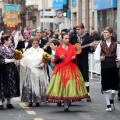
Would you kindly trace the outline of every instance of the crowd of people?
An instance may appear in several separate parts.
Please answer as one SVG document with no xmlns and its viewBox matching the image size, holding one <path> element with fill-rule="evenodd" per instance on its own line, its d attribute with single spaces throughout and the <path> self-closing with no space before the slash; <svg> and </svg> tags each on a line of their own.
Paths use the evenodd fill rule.
<svg viewBox="0 0 120 120">
<path fill-rule="evenodd" d="M 93 27 L 91 34 L 86 31 L 83 23 L 78 23 L 72 30 L 64 29 L 60 32 L 57 30 L 54 31 L 45 29 L 43 32 L 39 27 L 35 29 L 35 34 L 32 34 L 32 30 L 26 28 L 23 32 L 19 30 L 15 31 L 7 30 L 6 33 L 3 31 L 1 31 L 0 36 L 0 110 L 5 110 L 3 103 L 7 101 L 6 109 L 11 109 L 15 108 L 11 102 L 11 98 L 16 97 L 21 97 L 21 101 L 27 102 L 29 107 L 33 107 L 34 103 L 38 106 L 40 106 L 41 102 L 54 102 L 59 106 L 64 103 L 64 111 L 67 112 L 69 111 L 69 107 L 72 102 L 79 101 L 82 99 L 86 99 L 87 102 L 91 102 L 90 90 L 89 75 L 89 66 L 88 57 L 89 53 L 95 53 L 94 60 L 101 63 L 101 90 L 104 95 L 106 102 L 107 106 L 106 111 L 110 112 L 115 109 L 114 102 L 114 97 L 118 92 L 118 100 L 120 100 L 120 88 L 119 68 L 116 63 L 120 63 L 120 46 L 115 40 L 113 36 L 113 29 L 110 27 L 106 27 L 102 32 L 102 38 L 98 35 L 97 31 Z M 15 59 L 15 51 L 16 49 L 22 52 L 23 58 L 21 59 Z M 50 54 L 52 59 L 47 62 L 43 60 L 44 53 Z M 52 76 L 49 72 L 50 67 L 52 70 Z M 98 41 L 98 45 L 93 41 Z"/>
</svg>

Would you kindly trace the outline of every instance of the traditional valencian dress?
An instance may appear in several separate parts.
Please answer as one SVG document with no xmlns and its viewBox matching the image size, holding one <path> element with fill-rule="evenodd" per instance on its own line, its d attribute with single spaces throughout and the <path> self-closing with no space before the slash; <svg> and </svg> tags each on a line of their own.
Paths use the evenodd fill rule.
<svg viewBox="0 0 120 120">
<path fill-rule="evenodd" d="M 1 82 L 0 80 L 0 85 L 1 87 L 0 86 L 1 91 L 0 94 L 0 98 L 4 99 L 5 98 L 19 97 L 20 96 L 19 85 L 19 77 L 16 65 L 15 64 L 11 62 L 6 62 L 9 61 L 11 60 L 9 59 L 14 59 L 14 49 L 11 47 L 7 47 L 6 45 L 2 45 L 4 46 L 1 46 L 0 50 L 1 56 L 0 54 L 1 58 L 3 58 L 5 63 L 3 65 L 3 62 L 1 67 L 0 65 L 2 72 L 2 77 L 3 75 Z"/>
<path fill-rule="evenodd" d="M 42 51 L 44 50 L 38 47 L 37 49 L 36 49 L 32 47 L 31 48 L 26 50 L 23 55 L 25 56 L 22 60 L 21 58 L 20 65 L 20 76 L 21 90 L 22 94 L 21 99 L 23 102 L 41 102 L 45 100 L 44 94 L 45 96 L 46 89 L 48 85 L 48 80 L 47 71 L 46 67 L 45 67 L 41 69 L 39 68 L 39 64 L 41 63 L 44 51 Z"/>
<path fill-rule="evenodd" d="M 3 74 L 3 70 L 5 63 L 5 59 L 1 56 L 1 52 L 0 55 L 0 98 L 3 98 L 3 100 L 5 96 L 4 95 L 4 85 Z"/>
<path fill-rule="evenodd" d="M 66 57 L 57 64 L 55 64 L 55 67 L 51 78 L 50 83 L 46 92 L 46 96 L 49 102 L 64 102 L 62 101 L 67 100 L 76 101 L 81 99 L 87 97 L 87 92 L 82 75 L 78 68 L 76 64 L 72 59 L 72 56 L 75 56 L 76 54 L 75 48 L 69 43 L 68 45 L 68 49 L 67 50 L 63 49 L 62 45 L 58 46 L 56 50 L 55 57 L 55 61 L 59 61 L 60 55 L 62 54 L 66 55 L 64 56 Z"/>
</svg>

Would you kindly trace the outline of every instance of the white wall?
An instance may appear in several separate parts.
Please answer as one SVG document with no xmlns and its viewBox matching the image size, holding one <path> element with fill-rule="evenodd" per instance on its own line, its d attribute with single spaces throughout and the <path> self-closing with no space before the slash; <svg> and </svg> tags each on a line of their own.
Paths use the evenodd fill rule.
<svg viewBox="0 0 120 120">
<path fill-rule="evenodd" d="M 38 0 L 26 0 L 26 6 L 34 5 L 38 5 Z"/>
<path fill-rule="evenodd" d="M 52 0 L 38 0 L 38 10 L 46 9 L 50 9 L 52 6 Z"/>
<path fill-rule="evenodd" d="M 54 0 L 48 0 L 48 8 L 52 8 L 52 1 Z"/>
</svg>

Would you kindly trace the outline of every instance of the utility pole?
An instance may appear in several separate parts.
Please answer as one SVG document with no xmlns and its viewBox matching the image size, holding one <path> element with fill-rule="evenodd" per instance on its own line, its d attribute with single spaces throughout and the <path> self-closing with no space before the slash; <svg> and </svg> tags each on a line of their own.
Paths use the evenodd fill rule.
<svg viewBox="0 0 120 120">
<path fill-rule="evenodd" d="M 45 26 L 44 21 L 44 10 L 45 12 L 44 7 L 44 2 L 43 1 L 45 0 L 42 0 L 42 14 L 43 24 L 42 28 L 43 27 L 42 29 L 44 30 Z"/>
</svg>

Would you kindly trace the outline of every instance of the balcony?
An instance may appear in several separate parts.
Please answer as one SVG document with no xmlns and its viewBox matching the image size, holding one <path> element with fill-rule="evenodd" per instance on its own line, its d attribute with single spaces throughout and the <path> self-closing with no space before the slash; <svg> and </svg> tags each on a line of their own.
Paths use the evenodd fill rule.
<svg viewBox="0 0 120 120">
<path fill-rule="evenodd" d="M 38 10 L 38 0 L 26 0 L 26 3 L 25 3 L 27 10 Z"/>
<path fill-rule="evenodd" d="M 33 6 L 38 6 L 38 0 L 26 0 L 26 7 Z"/>
</svg>

